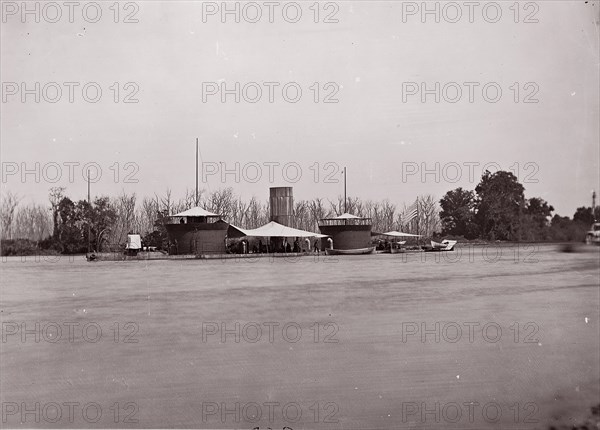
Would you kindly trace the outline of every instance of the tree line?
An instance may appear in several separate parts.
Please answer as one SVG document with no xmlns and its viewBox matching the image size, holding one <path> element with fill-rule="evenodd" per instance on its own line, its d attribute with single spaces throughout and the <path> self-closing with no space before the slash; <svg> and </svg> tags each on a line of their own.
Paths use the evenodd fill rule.
<svg viewBox="0 0 600 430">
<path fill-rule="evenodd" d="M 594 220 L 600 219 L 600 208 L 578 207 L 573 218 L 552 215 L 554 209 L 550 204 L 540 197 L 525 198 L 523 185 L 519 183 L 515 175 L 509 172 L 503 171 L 492 173 L 486 171 L 474 191 L 457 188 L 446 193 L 440 201 L 440 216 L 442 227 L 441 235 L 474 239 L 535 242 L 542 241 L 582 241 Z"/>
<path fill-rule="evenodd" d="M 416 197 L 417 217 L 406 224 L 402 219 L 408 205 L 399 206 L 387 200 L 379 201 L 363 200 L 357 197 L 349 197 L 346 202 L 347 212 L 372 219 L 372 230 L 376 232 L 395 230 L 420 234 L 426 237 L 451 236 L 470 240 L 474 239 L 520 241 L 581 241 L 590 225 L 600 214 L 584 207 L 578 208 L 573 219 L 551 214 L 555 209 L 540 197 L 525 199 L 523 186 L 512 173 L 501 171 L 494 173 L 486 172 L 473 192 L 459 188 L 447 192 L 439 202 L 432 194 Z M 136 194 L 124 194 L 114 197 L 97 197 L 91 202 L 84 200 L 74 201 L 66 195 L 65 187 L 50 188 L 47 206 L 35 203 L 21 204 L 21 199 L 10 191 L 1 196 L 0 213 L 2 255 L 21 255 L 39 252 L 83 253 L 90 249 L 98 251 L 115 251 L 122 248 L 128 233 L 141 234 L 145 245 L 166 248 L 168 243 L 165 226 L 167 217 L 195 206 L 195 192 L 188 189 L 183 196 L 176 197 L 169 188 L 163 194 L 138 198 Z M 269 222 L 269 201 L 255 198 L 243 199 L 229 187 L 209 192 L 200 191 L 198 205 L 222 216 L 224 220 L 244 228 L 256 228 Z M 319 198 L 295 201 L 293 211 L 295 228 L 318 232 L 319 219 L 340 215 L 344 212 L 344 198 L 340 196 L 335 201 Z"/>
</svg>

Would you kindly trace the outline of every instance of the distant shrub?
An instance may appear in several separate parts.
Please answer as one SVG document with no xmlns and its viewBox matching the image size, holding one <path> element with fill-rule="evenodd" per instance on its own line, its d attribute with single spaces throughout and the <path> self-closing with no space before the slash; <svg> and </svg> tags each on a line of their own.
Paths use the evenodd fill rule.
<svg viewBox="0 0 600 430">
<path fill-rule="evenodd" d="M 43 241 L 38 242 L 27 239 L 18 239 L 8 240 L 4 239 L 0 241 L 0 252 L 1 256 L 21 256 L 44 255 L 54 255 L 59 253 L 54 249 L 41 247 Z"/>
</svg>

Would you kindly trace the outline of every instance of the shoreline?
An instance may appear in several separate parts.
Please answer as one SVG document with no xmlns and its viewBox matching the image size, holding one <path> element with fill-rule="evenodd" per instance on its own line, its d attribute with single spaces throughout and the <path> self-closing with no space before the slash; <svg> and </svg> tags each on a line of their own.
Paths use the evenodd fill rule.
<svg viewBox="0 0 600 430">
<path fill-rule="evenodd" d="M 188 254 L 170 255 L 161 251 L 142 251 L 135 255 L 127 255 L 120 251 L 108 252 L 95 253 L 97 259 L 87 262 L 108 261 L 160 261 L 201 260 L 221 260 L 279 258 L 286 258 L 315 257 L 319 258 L 332 257 L 326 255 L 324 251 L 318 253 L 310 252 L 288 253 L 264 253 L 230 254 L 213 253 L 209 254 Z M 569 253 L 592 252 L 600 250 L 600 246 L 594 244 L 590 245 L 578 242 L 469 242 L 463 243 L 459 242 L 451 253 L 457 250 L 480 249 L 486 247 L 511 248 L 516 247 L 530 248 L 538 246 L 556 246 L 555 251 Z M 86 260 L 88 254 L 29 254 L 2 256 L 2 263 L 10 260 L 19 259 L 23 262 L 31 261 L 36 262 L 55 262 L 64 258 L 74 261 L 79 259 Z M 414 254 L 425 252 L 424 249 L 414 249 L 410 247 L 400 252 L 392 254 L 376 249 L 373 255 L 391 255 Z"/>
</svg>

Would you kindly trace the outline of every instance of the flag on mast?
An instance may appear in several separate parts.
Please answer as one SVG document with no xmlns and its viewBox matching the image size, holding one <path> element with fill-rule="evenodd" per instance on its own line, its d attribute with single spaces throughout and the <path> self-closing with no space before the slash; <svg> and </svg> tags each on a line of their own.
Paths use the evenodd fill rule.
<svg viewBox="0 0 600 430">
<path fill-rule="evenodd" d="M 417 217 L 418 213 L 418 200 L 416 200 L 411 206 L 407 207 L 401 215 L 401 221 L 404 226 Z"/>
</svg>

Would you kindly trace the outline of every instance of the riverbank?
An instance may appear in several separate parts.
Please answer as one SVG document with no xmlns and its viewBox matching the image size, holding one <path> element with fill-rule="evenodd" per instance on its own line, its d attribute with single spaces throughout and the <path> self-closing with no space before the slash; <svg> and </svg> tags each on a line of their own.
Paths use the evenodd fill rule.
<svg viewBox="0 0 600 430">
<path fill-rule="evenodd" d="M 569 242 L 552 243 L 495 242 L 470 242 L 456 244 L 453 251 L 432 254 L 443 254 L 445 259 L 451 260 L 477 258 L 492 262 L 500 258 L 508 258 L 512 257 L 525 260 L 529 257 L 533 257 L 541 247 L 564 253 L 596 253 L 600 251 L 600 246 Z M 110 252 L 95 253 L 95 261 L 168 261 L 191 260 L 247 260 L 284 258 L 291 259 L 303 258 L 326 259 L 325 252 L 315 253 L 265 253 L 233 254 L 194 254 L 172 255 L 159 251 L 149 252 L 143 251 L 135 255 L 127 255 L 122 251 Z M 43 262 L 56 262 L 62 260 L 71 262 L 76 261 L 86 261 L 89 254 L 59 254 L 55 252 L 48 253 L 2 256 L 2 261 Z M 389 256 L 416 253 L 422 253 L 424 249 L 408 248 L 401 252 L 392 254 L 377 250 L 373 255 Z M 332 259 L 338 257 L 326 257 Z"/>
</svg>

